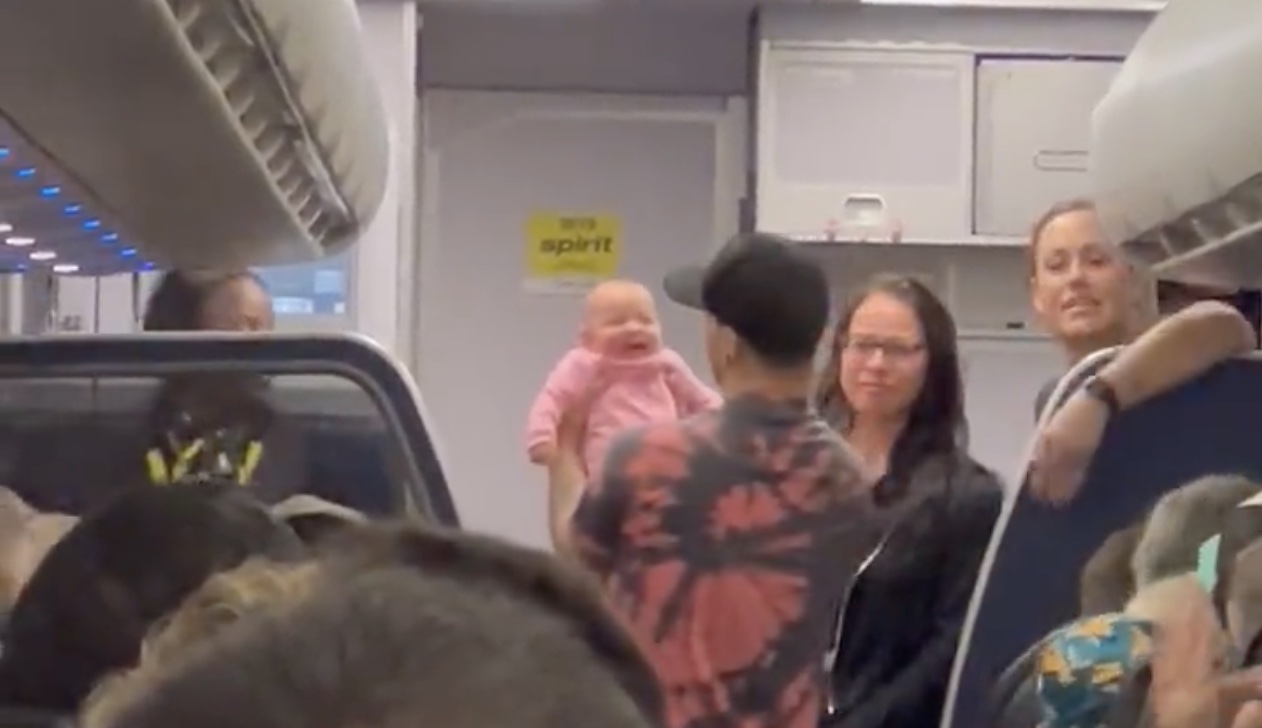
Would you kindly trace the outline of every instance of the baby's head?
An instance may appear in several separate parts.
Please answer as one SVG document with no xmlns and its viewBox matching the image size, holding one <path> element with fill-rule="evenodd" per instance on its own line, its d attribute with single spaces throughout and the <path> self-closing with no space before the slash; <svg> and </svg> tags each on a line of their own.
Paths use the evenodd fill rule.
<svg viewBox="0 0 1262 728">
<path fill-rule="evenodd" d="M 645 286 L 628 280 L 610 280 L 599 284 L 588 294 L 581 336 L 584 347 L 600 354 L 615 358 L 636 358 L 654 353 L 661 347 L 661 333 L 653 296 Z"/>
</svg>

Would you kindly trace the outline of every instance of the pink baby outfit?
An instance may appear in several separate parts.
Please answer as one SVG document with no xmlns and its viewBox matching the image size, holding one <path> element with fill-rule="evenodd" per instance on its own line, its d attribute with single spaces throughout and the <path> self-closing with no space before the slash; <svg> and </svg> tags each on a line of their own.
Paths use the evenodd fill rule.
<svg viewBox="0 0 1262 728">
<path fill-rule="evenodd" d="M 609 359 L 584 348 L 574 348 L 567 353 L 553 369 L 531 407 L 527 422 L 527 448 L 554 441 L 559 420 L 563 412 L 603 374 L 608 380 L 608 385 L 595 401 L 588 418 L 584 456 L 587 473 L 593 477 L 597 474 L 611 440 L 623 430 L 656 422 L 671 421 L 717 407 L 721 402 L 720 396 L 701 381 L 677 352 L 667 349 L 632 360 Z"/>
</svg>

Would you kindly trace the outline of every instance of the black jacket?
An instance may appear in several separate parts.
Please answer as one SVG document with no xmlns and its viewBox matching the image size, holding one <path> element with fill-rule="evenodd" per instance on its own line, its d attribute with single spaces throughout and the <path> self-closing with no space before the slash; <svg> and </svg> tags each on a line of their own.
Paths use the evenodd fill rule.
<svg viewBox="0 0 1262 728">
<path fill-rule="evenodd" d="M 922 728 L 935 725 L 940 719 L 960 631 L 968 608 L 978 570 L 1002 505 L 1002 487 L 997 476 L 966 456 L 959 458 L 936 458 L 922 465 L 901 483 L 889 477 L 879 483 L 875 494 L 889 525 L 888 535 L 876 556 L 856 575 L 844 605 L 841 638 L 831 678 L 836 710 L 822 724 L 842 728 Z"/>
</svg>

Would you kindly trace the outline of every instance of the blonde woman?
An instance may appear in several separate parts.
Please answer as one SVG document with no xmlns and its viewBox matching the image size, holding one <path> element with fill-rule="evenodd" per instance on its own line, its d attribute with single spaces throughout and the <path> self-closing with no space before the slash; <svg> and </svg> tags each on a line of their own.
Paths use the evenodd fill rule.
<svg viewBox="0 0 1262 728">
<path fill-rule="evenodd" d="M 1144 272 L 1130 265 L 1102 235 L 1093 202 L 1081 198 L 1053 206 L 1035 225 L 1031 236 L 1029 277 L 1032 305 L 1043 326 L 1062 348 L 1069 369 L 1091 353 L 1114 346 L 1126 345 L 1116 359 L 1080 387 L 1056 413 L 1040 436 L 1032 477 L 1032 494 L 1049 503 L 1064 503 L 1074 497 L 1111 416 L 1183 384 L 1225 360 L 1256 348 L 1258 334 L 1235 307 L 1216 301 L 1196 301 L 1158 320 L 1156 285 Z M 1037 411 L 1041 413 L 1055 381 L 1038 394 Z"/>
</svg>

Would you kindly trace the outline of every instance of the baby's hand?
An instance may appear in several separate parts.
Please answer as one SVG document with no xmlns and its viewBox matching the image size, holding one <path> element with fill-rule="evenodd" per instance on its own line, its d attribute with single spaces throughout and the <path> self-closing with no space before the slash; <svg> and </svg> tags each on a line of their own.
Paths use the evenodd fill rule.
<svg viewBox="0 0 1262 728">
<path fill-rule="evenodd" d="M 542 442 L 532 445 L 528 450 L 528 455 L 532 463 L 538 465 L 548 465 L 555 459 L 556 453 L 556 447 L 554 442 Z"/>
</svg>

